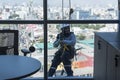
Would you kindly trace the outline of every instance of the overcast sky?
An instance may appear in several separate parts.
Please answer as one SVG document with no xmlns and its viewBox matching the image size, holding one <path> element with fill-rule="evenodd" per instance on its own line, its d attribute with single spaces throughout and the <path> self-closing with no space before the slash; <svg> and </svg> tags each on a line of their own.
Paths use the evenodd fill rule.
<svg viewBox="0 0 120 80">
<path fill-rule="evenodd" d="M 71 2 L 72 4 L 70 5 L 78 5 L 76 4 L 81 5 L 91 5 L 89 6 L 102 5 L 100 6 L 104 5 L 102 6 L 110 4 L 117 5 L 118 0 L 71 0 Z M 0 0 L 0 3 L 11 3 L 11 4 L 15 3 L 22 4 L 22 3 L 32 1 L 30 0 Z M 48 0 L 49 7 L 50 6 L 61 6 L 62 2 L 62 0 Z M 43 3 L 43 0 L 32 0 L 34 3 L 41 4 Z M 64 2 L 64 6 L 65 4 L 68 5 L 69 1 L 70 0 L 63 0 Z"/>
<path fill-rule="evenodd" d="M 100 6 L 104 5 L 102 6 L 110 4 L 117 5 L 117 2 L 119 1 L 115 0 L 71 0 L 72 5 L 78 5 L 76 4 L 83 5 L 91 5 L 89 6 L 102 5 Z M 62 2 L 62 0 L 48 0 L 48 3 L 50 3 L 50 5 L 56 5 L 56 4 L 60 5 Z M 68 6 L 69 0 L 63 0 L 65 5 L 65 2 Z M 59 2 L 59 3 L 58 4 L 58 2 Z"/>
</svg>

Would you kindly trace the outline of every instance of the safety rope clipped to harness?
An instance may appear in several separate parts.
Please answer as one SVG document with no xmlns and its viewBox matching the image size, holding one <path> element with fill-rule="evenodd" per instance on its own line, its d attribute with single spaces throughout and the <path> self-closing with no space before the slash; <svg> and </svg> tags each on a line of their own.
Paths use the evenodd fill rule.
<svg viewBox="0 0 120 80">
<path fill-rule="evenodd" d="M 63 48 L 64 46 L 63 51 L 68 50 L 69 50 L 66 44 L 65 45 L 64 43 Z"/>
</svg>

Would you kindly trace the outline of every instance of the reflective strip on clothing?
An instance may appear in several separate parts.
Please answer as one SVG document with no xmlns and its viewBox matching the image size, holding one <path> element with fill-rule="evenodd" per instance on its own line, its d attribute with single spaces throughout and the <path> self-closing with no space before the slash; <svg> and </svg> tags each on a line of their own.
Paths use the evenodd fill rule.
<svg viewBox="0 0 120 80">
<path fill-rule="evenodd" d="M 51 69 L 57 69 L 55 67 L 51 67 Z"/>
<path fill-rule="evenodd" d="M 71 67 L 71 65 L 64 65 L 64 67 Z"/>
</svg>

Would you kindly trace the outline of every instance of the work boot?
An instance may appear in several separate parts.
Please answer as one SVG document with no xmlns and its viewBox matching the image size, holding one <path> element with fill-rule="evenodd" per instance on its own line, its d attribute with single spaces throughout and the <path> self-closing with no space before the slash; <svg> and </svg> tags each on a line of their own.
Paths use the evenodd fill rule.
<svg viewBox="0 0 120 80">
<path fill-rule="evenodd" d="M 71 68 L 72 67 L 65 67 L 66 73 L 67 71 L 67 76 L 73 76 L 73 72 Z"/>
</svg>

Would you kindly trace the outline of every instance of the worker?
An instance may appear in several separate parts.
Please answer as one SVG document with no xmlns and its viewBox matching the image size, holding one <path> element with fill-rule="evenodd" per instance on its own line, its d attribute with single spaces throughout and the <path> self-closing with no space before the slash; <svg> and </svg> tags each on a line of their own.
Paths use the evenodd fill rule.
<svg viewBox="0 0 120 80">
<path fill-rule="evenodd" d="M 64 66 L 64 68 L 67 74 L 67 76 L 73 76 L 73 72 L 71 64 L 71 59 L 73 59 L 75 52 L 75 47 L 74 49 L 76 42 L 76 38 L 74 32 L 71 32 L 70 29 L 70 25 L 68 24 L 62 24 L 61 29 L 61 33 L 57 34 L 57 36 L 55 42 L 53 43 L 54 47 L 59 47 L 57 52 L 55 54 L 54 58 L 53 58 L 51 66 L 48 73 L 48 76 L 51 77 L 53 76 L 56 70 L 58 65 L 62 62 Z"/>
</svg>

